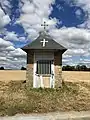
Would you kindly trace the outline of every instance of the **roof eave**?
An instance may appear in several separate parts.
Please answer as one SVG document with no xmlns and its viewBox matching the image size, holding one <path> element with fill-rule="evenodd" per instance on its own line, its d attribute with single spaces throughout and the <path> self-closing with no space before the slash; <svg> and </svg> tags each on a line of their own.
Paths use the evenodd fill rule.
<svg viewBox="0 0 90 120">
<path fill-rule="evenodd" d="M 68 50 L 66 48 L 62 50 L 63 53 Z"/>
<path fill-rule="evenodd" d="M 29 49 L 21 48 L 21 49 L 27 53 Z"/>
</svg>

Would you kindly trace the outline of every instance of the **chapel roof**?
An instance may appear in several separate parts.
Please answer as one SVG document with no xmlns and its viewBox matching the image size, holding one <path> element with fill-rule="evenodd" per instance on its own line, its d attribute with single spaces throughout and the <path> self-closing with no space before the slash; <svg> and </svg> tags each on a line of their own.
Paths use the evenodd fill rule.
<svg viewBox="0 0 90 120">
<path fill-rule="evenodd" d="M 49 34 L 44 31 L 39 33 L 39 37 L 33 41 L 22 48 L 22 50 L 26 51 L 29 50 L 39 50 L 37 49 L 42 50 L 59 50 L 66 51 L 67 49 L 58 43 L 54 40 L 52 38 L 50 35 L 47 35 Z M 44 40 L 45 39 L 45 40 L 49 42 L 46 42 L 44 48 L 43 45 L 41 44 L 44 44 L 40 42 Z"/>
</svg>

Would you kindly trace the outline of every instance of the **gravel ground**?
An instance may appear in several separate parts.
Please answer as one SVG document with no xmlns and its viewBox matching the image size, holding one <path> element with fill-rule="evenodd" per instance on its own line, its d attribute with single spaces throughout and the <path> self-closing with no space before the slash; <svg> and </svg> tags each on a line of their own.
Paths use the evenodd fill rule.
<svg viewBox="0 0 90 120">
<path fill-rule="evenodd" d="M 59 112 L 55 113 L 41 114 L 37 114 L 23 115 L 18 115 L 11 117 L 0 117 L 0 120 L 90 120 L 90 111 L 84 112 L 85 111 L 81 112 Z"/>
</svg>

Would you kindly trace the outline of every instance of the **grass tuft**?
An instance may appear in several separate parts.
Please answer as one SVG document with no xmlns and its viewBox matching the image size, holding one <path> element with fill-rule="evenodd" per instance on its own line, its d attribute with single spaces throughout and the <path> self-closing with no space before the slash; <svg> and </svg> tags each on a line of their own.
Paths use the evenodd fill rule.
<svg viewBox="0 0 90 120">
<path fill-rule="evenodd" d="M 42 113 L 46 112 L 63 111 L 68 111 L 72 110 L 79 111 L 86 110 L 90 110 L 90 85 L 85 83 L 79 83 L 65 82 L 62 87 L 63 88 L 53 89 L 46 88 L 44 89 L 41 88 L 37 89 L 31 89 L 30 87 L 29 91 L 26 87 L 26 83 L 24 83 L 21 81 L 15 82 L 17 81 L 12 81 L 8 83 L 0 82 L 0 116 L 4 116 L 7 115 L 11 116 L 16 114 L 19 113 Z"/>
</svg>

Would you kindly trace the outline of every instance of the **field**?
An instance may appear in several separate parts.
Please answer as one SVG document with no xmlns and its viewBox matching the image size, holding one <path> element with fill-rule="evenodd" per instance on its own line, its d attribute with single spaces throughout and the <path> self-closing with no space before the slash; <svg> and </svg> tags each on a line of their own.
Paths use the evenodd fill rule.
<svg viewBox="0 0 90 120">
<path fill-rule="evenodd" d="M 63 72 L 62 76 L 65 81 L 72 82 L 86 82 L 90 83 L 90 72 L 86 72 L 76 71 L 63 71 Z"/>
<path fill-rule="evenodd" d="M 0 81 L 7 82 L 14 81 L 25 80 L 26 78 L 26 71 L 16 70 L 1 70 L 0 73 Z"/>
<path fill-rule="evenodd" d="M 90 82 L 90 72 L 85 72 L 71 71 L 63 71 L 62 78 L 63 76 L 64 81 L 73 82 Z M 26 78 L 26 71 L 17 70 L 13 70 L 13 71 L 10 70 L 6 71 L 8 70 L 2 71 L 4 70 L 0 71 L 0 81 L 10 82 L 11 80 L 14 81 L 25 80 Z"/>
<path fill-rule="evenodd" d="M 21 113 L 28 113 L 26 114 L 33 113 L 42 113 L 58 111 L 83 111 L 90 110 L 90 73 L 88 72 L 63 72 L 64 83 L 62 88 L 56 89 L 40 89 L 42 88 L 36 89 L 27 89 L 26 87 L 26 83 L 22 82 L 26 79 L 26 72 L 24 71 L 0 71 L 0 116 L 2 116 L 9 115 L 9 116 Z"/>
</svg>

